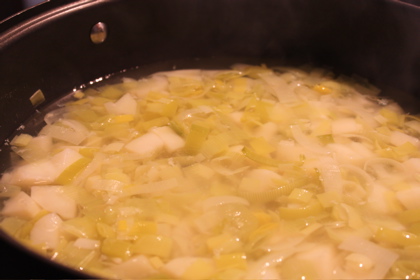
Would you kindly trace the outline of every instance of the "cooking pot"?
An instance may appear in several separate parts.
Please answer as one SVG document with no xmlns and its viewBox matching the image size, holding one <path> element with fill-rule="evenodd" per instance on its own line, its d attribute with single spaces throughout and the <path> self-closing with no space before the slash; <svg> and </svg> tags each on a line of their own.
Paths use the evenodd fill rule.
<svg viewBox="0 0 420 280">
<path fill-rule="evenodd" d="M 157 71 L 187 68 L 226 68 L 237 62 L 255 64 L 299 66 L 305 64 L 331 68 L 334 72 L 364 77 L 383 90 L 382 94 L 397 101 L 410 113 L 418 113 L 420 105 L 420 8 L 415 5 L 415 1 L 405 2 L 393 0 L 261 0 L 78 0 L 51 0 L 8 19 L 0 24 L 0 138 L 1 144 L 17 130 L 31 133 L 37 130 L 42 123 L 42 110 L 64 95 L 83 86 L 112 77 L 111 73 L 118 73 L 133 69 L 137 75 L 146 75 Z M 62 278 L 87 277 L 82 274 L 51 262 L 32 253 L 13 241 L 1 231 L 0 257 L 2 261 L 1 278 Z M 10 165 L 9 148 L 5 145 L 0 152 L 0 173 Z M 30 98 L 40 89 L 46 99 L 41 105 Z M 21 126 L 32 115 L 37 117 Z"/>
</svg>

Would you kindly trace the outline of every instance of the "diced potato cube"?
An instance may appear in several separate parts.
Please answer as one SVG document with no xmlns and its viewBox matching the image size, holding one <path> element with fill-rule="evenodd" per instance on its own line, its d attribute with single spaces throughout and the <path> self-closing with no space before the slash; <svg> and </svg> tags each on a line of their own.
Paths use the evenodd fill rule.
<svg viewBox="0 0 420 280">
<path fill-rule="evenodd" d="M 78 152 L 70 148 L 67 148 L 52 157 L 51 161 L 58 170 L 58 175 L 62 172 L 68 167 L 77 161 L 82 158 L 82 155 Z"/>
<path fill-rule="evenodd" d="M 77 205 L 75 201 L 64 193 L 61 186 L 33 186 L 31 189 L 31 198 L 39 204 L 43 208 L 48 211 L 57 213 L 59 215 L 64 219 L 74 218 L 77 213 Z"/>
<path fill-rule="evenodd" d="M 58 215 L 54 213 L 51 213 L 44 216 L 37 221 L 34 225 L 30 233 L 30 239 L 33 244 L 37 244 L 45 246 L 50 249 L 54 249 L 58 246 L 60 238 L 61 227 L 62 221 Z"/>
<path fill-rule="evenodd" d="M 41 210 L 39 206 L 29 195 L 22 191 L 16 195 L 11 198 L 4 203 L 4 207 L 1 211 L 2 215 L 9 216 L 15 216 L 20 217 L 26 219 L 30 219 L 35 217 Z"/>
<path fill-rule="evenodd" d="M 84 238 L 79 238 L 75 240 L 74 245 L 74 246 L 78 248 L 83 249 L 93 250 L 99 248 L 100 244 L 100 242 L 99 240 Z"/>
<path fill-rule="evenodd" d="M 208 279 L 215 271 L 215 265 L 213 261 L 209 259 L 204 258 L 192 257 L 182 257 L 173 259 L 163 266 L 162 270 L 166 272 L 172 276 L 177 278 L 190 279 Z"/>
<path fill-rule="evenodd" d="M 417 147 L 419 147 L 420 145 L 420 140 L 416 137 L 414 137 L 399 131 L 393 131 L 390 136 L 389 139 L 389 140 L 393 145 L 398 146 L 402 145 L 408 142 L 412 144 Z"/>
<path fill-rule="evenodd" d="M 169 152 L 173 152 L 185 146 L 185 140 L 173 131 L 170 127 L 166 126 L 161 127 L 154 128 L 150 131 L 152 132 L 158 136 L 162 140 L 166 150 Z"/>
<path fill-rule="evenodd" d="M 56 167 L 51 161 L 40 161 L 20 166 L 14 169 L 11 173 L 10 180 L 10 184 L 17 185 L 22 187 L 26 187 L 31 185 L 42 184 L 48 184 L 53 183 L 58 174 Z"/>
<path fill-rule="evenodd" d="M 135 153 L 145 158 L 152 156 L 163 149 L 165 145 L 163 141 L 160 137 L 153 133 L 149 132 L 133 140 L 124 146 L 126 147 L 124 148 L 131 152 Z"/>
<path fill-rule="evenodd" d="M 14 169 L 10 174 L 9 183 L 13 185 L 17 185 L 23 187 L 27 187 L 35 185 L 45 185 L 54 183 L 58 176 L 70 166 L 77 161 L 83 158 L 78 152 L 69 148 L 67 148 L 54 155 L 51 159 L 47 160 L 40 160 L 35 162 L 20 166 Z"/>
<path fill-rule="evenodd" d="M 420 208 L 419 202 L 420 198 L 420 186 L 416 186 L 409 189 L 403 190 L 396 192 L 396 196 L 399 201 L 408 209 L 415 209 Z"/>
<path fill-rule="evenodd" d="M 361 124 L 357 123 L 356 119 L 350 118 L 341 118 L 343 119 L 339 119 L 332 122 L 332 133 L 335 135 L 339 134 L 354 133 L 359 133 L 362 131 L 362 127 L 363 128 Z"/>
<path fill-rule="evenodd" d="M 147 257 L 143 255 L 139 255 L 131 258 L 125 261 L 120 264 L 115 265 L 112 269 L 118 273 L 119 278 L 133 279 L 137 279 L 146 277 L 149 275 L 156 273 L 156 271 L 152 265 Z"/>
<path fill-rule="evenodd" d="M 105 107 L 109 114 L 122 115 L 129 114 L 133 115 L 136 114 L 137 107 L 137 103 L 135 99 L 131 96 L 132 95 L 128 93 L 124 95 L 121 98 L 115 102 L 109 102 L 104 104 Z"/>
</svg>

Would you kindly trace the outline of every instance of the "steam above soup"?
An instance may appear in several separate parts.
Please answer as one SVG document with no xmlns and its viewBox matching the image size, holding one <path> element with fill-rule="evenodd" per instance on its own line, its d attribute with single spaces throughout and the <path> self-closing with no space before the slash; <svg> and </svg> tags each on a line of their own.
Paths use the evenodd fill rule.
<svg viewBox="0 0 420 280">
<path fill-rule="evenodd" d="M 73 99 L 61 108 L 46 115 L 46 124 L 37 135 L 20 134 L 11 141 L 13 150 L 21 159 L 1 179 L 3 205 L 0 227 L 20 241 L 56 261 L 96 276 L 109 278 L 246 279 L 343 279 L 420 278 L 420 140 L 420 121 L 415 117 L 404 113 L 398 105 L 378 97 L 379 90 L 368 84 L 334 76 L 326 71 L 237 65 L 228 70 L 181 70 L 157 73 L 139 80 L 124 78 L 121 83 L 76 92 Z"/>
</svg>

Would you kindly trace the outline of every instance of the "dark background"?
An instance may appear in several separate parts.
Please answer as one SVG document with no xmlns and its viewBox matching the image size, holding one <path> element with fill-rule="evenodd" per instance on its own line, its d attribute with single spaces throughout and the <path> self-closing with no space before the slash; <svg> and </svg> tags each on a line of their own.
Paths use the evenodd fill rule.
<svg viewBox="0 0 420 280">
<path fill-rule="evenodd" d="M 1 21 L 14 14 L 19 12 L 20 11 L 44 1 L 45 0 L 0 0 L 0 21 Z"/>
<path fill-rule="evenodd" d="M 46 0 L 0 0 L 0 22 L 10 16 L 21 11 L 39 3 L 40 3 Z M 420 0 L 399 0 L 402 2 L 413 4 L 419 6 L 420 6 Z"/>
</svg>

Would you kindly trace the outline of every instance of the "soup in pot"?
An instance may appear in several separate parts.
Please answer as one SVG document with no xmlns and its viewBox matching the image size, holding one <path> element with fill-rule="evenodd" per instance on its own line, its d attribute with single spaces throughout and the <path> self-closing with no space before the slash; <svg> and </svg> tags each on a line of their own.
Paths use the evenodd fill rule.
<svg viewBox="0 0 420 280">
<path fill-rule="evenodd" d="M 157 73 L 141 79 L 123 78 L 120 83 L 91 87 L 73 93 L 72 99 L 45 116 L 45 126 L 35 135 L 20 133 L 9 142 L 19 159 L 1 178 L 1 228 L 22 243 L 53 260 L 95 276 L 108 278 L 189 279 L 350 279 L 420 278 L 420 140 L 420 120 L 416 117 L 405 113 L 396 103 L 380 97 L 378 89 L 364 81 L 335 75 L 323 69 L 314 69 L 236 65 L 227 70 L 177 70 Z"/>
</svg>

